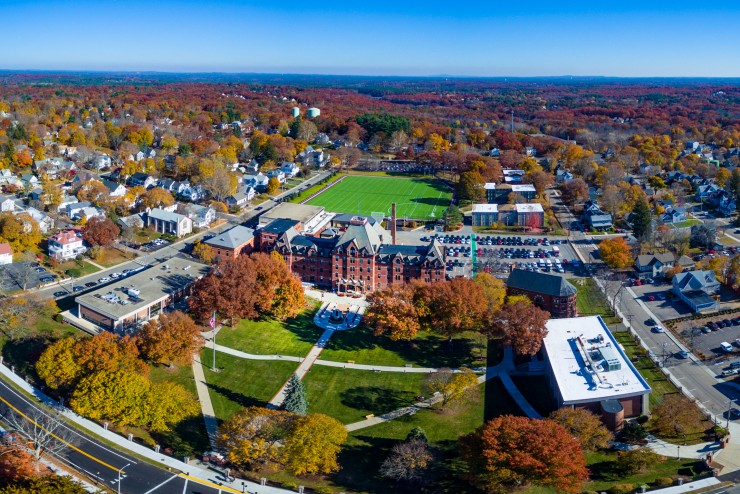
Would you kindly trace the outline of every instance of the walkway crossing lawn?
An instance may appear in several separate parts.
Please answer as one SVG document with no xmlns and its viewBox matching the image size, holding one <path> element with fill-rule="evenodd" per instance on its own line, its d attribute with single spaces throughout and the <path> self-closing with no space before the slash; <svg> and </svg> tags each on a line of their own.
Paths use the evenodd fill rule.
<svg viewBox="0 0 740 494">
<path fill-rule="evenodd" d="M 323 206 L 329 211 L 335 212 L 368 215 L 374 212 L 382 212 L 390 216 L 392 203 L 397 202 L 397 214 L 399 218 L 419 219 L 424 220 L 439 219 L 450 203 L 451 191 L 443 182 L 431 179 L 378 177 L 368 176 L 349 176 L 307 203 L 311 205 Z"/>
<path fill-rule="evenodd" d="M 346 424 L 362 420 L 369 414 L 380 415 L 413 404 L 420 393 L 421 385 L 426 374 L 413 373 L 377 372 L 317 366 L 313 366 L 304 379 L 306 385 L 309 404 L 309 412 L 329 415 Z"/>
<path fill-rule="evenodd" d="M 254 406 L 264 406 L 278 391 L 296 369 L 298 364 L 293 362 L 246 360 L 218 352 L 216 365 L 220 372 L 216 373 L 208 369 L 204 369 L 206 380 L 216 416 L 221 421 L 229 418 L 234 413 L 243 407 Z M 202 362 L 208 366 L 212 361 L 212 352 L 210 348 L 204 348 L 201 353 Z"/>
<path fill-rule="evenodd" d="M 280 321 L 269 318 L 256 321 L 242 320 L 233 328 L 224 325 L 219 331 L 216 339 L 218 344 L 252 354 L 265 355 L 305 356 L 321 335 L 322 330 L 314 324 L 312 319 L 316 309 L 312 308 L 303 312 L 296 317 L 285 321 Z"/>
<path fill-rule="evenodd" d="M 320 356 L 321 360 L 329 360 L 341 362 L 353 361 L 358 364 L 397 366 L 409 364 L 419 367 L 456 367 L 465 366 L 470 367 L 485 366 L 486 339 L 475 333 L 465 333 L 454 337 L 451 343 L 447 338 L 429 333 L 422 333 L 411 341 L 393 341 L 386 337 L 377 337 L 367 328 L 361 325 L 357 329 L 353 330 L 335 332 Z"/>
</svg>

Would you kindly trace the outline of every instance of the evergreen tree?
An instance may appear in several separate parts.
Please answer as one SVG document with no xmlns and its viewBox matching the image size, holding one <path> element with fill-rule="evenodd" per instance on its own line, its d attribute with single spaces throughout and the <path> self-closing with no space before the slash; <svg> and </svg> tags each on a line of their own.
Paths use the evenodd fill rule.
<svg viewBox="0 0 740 494">
<path fill-rule="evenodd" d="M 445 228 L 447 231 L 451 231 L 457 229 L 459 225 L 463 223 L 463 214 L 459 208 L 454 205 L 450 205 L 447 209 L 444 216 Z"/>
<path fill-rule="evenodd" d="M 650 209 L 647 202 L 643 199 L 637 201 L 632 211 L 633 215 L 633 234 L 639 241 L 643 241 L 649 238 L 652 231 L 652 221 Z"/>
<path fill-rule="evenodd" d="M 424 429 L 420 427 L 414 427 L 409 433 L 406 438 L 406 441 L 418 440 L 422 441 L 426 443 L 428 442 L 428 438 L 426 433 Z"/>
<path fill-rule="evenodd" d="M 285 395 L 285 399 L 282 407 L 287 411 L 303 416 L 307 415 L 308 403 L 306 397 L 306 389 L 304 383 L 300 380 L 296 374 L 293 374 L 290 379 L 286 387 Z"/>
</svg>

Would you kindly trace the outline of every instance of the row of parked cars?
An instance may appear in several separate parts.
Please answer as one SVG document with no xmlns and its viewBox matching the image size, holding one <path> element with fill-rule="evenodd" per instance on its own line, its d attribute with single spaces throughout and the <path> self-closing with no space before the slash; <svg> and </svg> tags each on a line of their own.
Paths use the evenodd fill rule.
<svg viewBox="0 0 740 494">
<path fill-rule="evenodd" d="M 114 279 L 125 277 L 135 272 L 139 269 L 125 269 L 120 272 L 114 272 L 109 275 L 100 278 L 96 281 L 92 281 L 88 282 L 83 285 L 77 285 L 73 286 L 72 291 L 75 292 L 79 292 L 87 288 L 92 288 L 100 284 L 107 283 Z M 61 297 L 65 296 L 70 293 L 66 291 L 61 290 L 54 293 L 54 297 Z"/>
</svg>

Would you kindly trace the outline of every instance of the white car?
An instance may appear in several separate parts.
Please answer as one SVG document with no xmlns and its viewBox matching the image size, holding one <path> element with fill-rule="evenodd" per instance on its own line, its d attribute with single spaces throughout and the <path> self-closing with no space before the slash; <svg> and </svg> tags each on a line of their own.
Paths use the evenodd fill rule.
<svg viewBox="0 0 740 494">
<path fill-rule="evenodd" d="M 110 279 L 109 277 L 103 277 L 98 280 L 99 283 L 105 283 L 111 280 Z"/>
<path fill-rule="evenodd" d="M 655 327 L 654 325 L 653 331 L 657 333 L 664 333 L 665 331 L 665 330 L 662 326 L 658 325 L 656 325 Z"/>
</svg>

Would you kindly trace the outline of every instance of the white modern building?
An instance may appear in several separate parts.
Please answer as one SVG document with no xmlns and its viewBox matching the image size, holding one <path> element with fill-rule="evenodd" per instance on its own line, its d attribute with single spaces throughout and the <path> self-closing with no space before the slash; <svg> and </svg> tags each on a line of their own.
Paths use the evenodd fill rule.
<svg viewBox="0 0 740 494">
<path fill-rule="evenodd" d="M 613 430 L 621 429 L 625 418 L 634 417 L 648 413 L 650 387 L 631 362 L 600 316 L 578 317 L 580 318 L 550 319 L 547 323 L 548 335 L 544 338 L 542 350 L 548 367 L 549 384 L 559 408 L 566 407 L 587 409 L 601 416 L 608 427 Z"/>
</svg>

